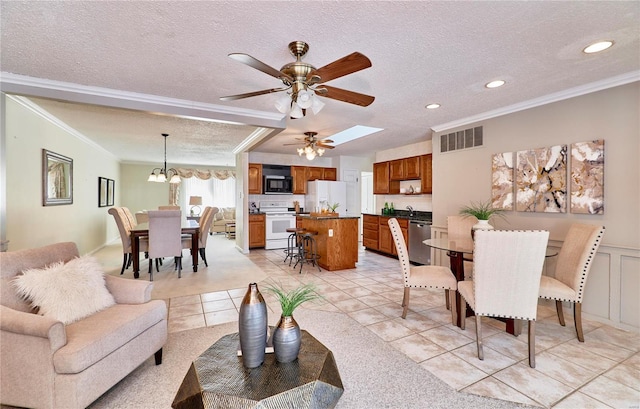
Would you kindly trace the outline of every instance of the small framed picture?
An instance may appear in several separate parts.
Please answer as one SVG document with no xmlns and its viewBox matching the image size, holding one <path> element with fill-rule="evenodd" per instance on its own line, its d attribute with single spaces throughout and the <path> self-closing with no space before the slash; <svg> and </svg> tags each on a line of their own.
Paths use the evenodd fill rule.
<svg viewBox="0 0 640 409">
<path fill-rule="evenodd" d="M 98 177 L 98 189 L 99 193 L 98 206 L 103 207 L 114 206 L 115 185 L 115 181 L 114 180 L 102 177 Z"/>
</svg>

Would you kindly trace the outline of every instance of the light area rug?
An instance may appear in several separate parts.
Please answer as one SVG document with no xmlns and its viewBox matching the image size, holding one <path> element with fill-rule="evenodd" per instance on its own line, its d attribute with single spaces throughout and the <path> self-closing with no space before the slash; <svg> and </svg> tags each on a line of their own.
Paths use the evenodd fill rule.
<svg viewBox="0 0 640 409">
<path fill-rule="evenodd" d="M 385 343 L 379 337 L 344 314 L 300 309 L 294 315 L 300 325 L 333 352 L 343 382 L 344 392 L 336 407 L 340 409 L 415 408 L 503 408 L 528 407 L 519 404 L 457 392 L 401 353 Z M 236 332 L 239 325 L 235 322 L 217 326 L 172 333 L 164 349 L 163 364 L 156 366 L 152 357 L 144 363 L 90 406 L 91 409 L 159 409 L 170 408 L 176 393 L 192 361 L 223 335 Z"/>
<path fill-rule="evenodd" d="M 200 258 L 198 271 L 194 273 L 191 265 L 192 261 L 188 250 L 183 250 L 183 262 L 182 277 L 178 279 L 178 272 L 174 270 L 174 263 L 172 257 L 164 258 L 160 271 L 153 274 L 154 286 L 152 293 L 152 299 L 163 299 L 240 288 L 245 288 L 248 282 L 259 282 L 269 277 L 262 269 L 248 257 L 235 248 L 235 242 L 218 235 L 210 237 L 206 249 L 208 268 Z M 101 264 L 107 274 L 125 278 L 134 279 L 132 268 L 125 270 L 124 274 L 120 275 L 122 264 L 122 247 L 119 241 L 106 246 L 99 251 L 93 254 Z M 140 280 L 149 280 L 148 267 L 150 262 L 141 255 L 140 260 Z"/>
</svg>

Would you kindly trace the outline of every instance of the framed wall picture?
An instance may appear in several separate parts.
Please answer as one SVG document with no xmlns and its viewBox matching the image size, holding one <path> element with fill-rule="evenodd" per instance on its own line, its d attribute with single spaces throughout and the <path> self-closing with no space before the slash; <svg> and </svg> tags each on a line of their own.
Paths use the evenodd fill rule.
<svg viewBox="0 0 640 409">
<path fill-rule="evenodd" d="M 114 205 L 115 185 L 115 180 L 111 179 L 108 179 L 107 196 L 107 206 L 112 206 Z"/>
<path fill-rule="evenodd" d="M 42 164 L 43 206 L 65 205 L 73 203 L 73 160 L 65 156 L 43 149 Z"/>
<path fill-rule="evenodd" d="M 98 193 L 99 191 L 98 206 L 101 207 L 114 206 L 115 184 L 114 180 L 102 177 L 98 177 Z"/>
</svg>

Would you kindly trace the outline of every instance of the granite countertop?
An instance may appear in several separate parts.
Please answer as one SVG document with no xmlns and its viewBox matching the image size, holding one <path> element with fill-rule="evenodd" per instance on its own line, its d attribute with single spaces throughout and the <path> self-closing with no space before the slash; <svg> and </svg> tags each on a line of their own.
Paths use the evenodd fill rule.
<svg viewBox="0 0 640 409">
<path fill-rule="evenodd" d="M 432 212 L 418 211 L 414 211 L 412 216 L 410 216 L 410 212 L 407 210 L 395 210 L 394 214 L 388 214 L 384 215 L 380 213 L 362 213 L 365 214 L 375 216 L 380 216 L 391 217 L 428 222 L 432 222 Z"/>
</svg>

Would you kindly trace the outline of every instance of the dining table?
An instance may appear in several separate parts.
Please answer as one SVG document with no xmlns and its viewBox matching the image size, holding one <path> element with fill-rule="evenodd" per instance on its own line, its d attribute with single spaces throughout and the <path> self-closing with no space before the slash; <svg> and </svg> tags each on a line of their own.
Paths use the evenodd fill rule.
<svg viewBox="0 0 640 409">
<path fill-rule="evenodd" d="M 139 274 L 140 262 L 139 257 L 140 247 L 139 243 L 141 237 L 148 237 L 149 233 L 149 223 L 139 223 L 130 230 L 131 243 L 133 259 L 132 264 L 133 266 L 134 278 L 139 278 Z M 181 233 L 191 235 L 191 253 L 193 265 L 193 271 L 197 272 L 198 265 L 199 243 L 199 237 L 200 231 L 199 224 L 196 220 L 183 219 L 181 225 Z"/>
<path fill-rule="evenodd" d="M 464 266 L 464 261 L 473 261 L 473 257 L 474 247 L 472 239 L 466 240 L 450 240 L 447 238 L 432 238 L 423 241 L 423 244 L 433 248 L 445 251 L 450 260 L 450 267 L 457 281 L 464 281 L 465 277 Z M 494 317 L 506 323 L 506 332 L 516 336 L 520 335 L 522 330 L 522 325 L 520 320 L 498 317 Z M 467 309 L 465 315 L 458 313 L 456 319 L 456 325 L 460 327 L 464 318 L 475 315 L 473 311 L 467 304 Z M 551 257 L 557 255 L 557 250 L 548 248 L 545 257 Z M 460 305 L 460 294 L 456 291 L 456 307 Z"/>
</svg>

